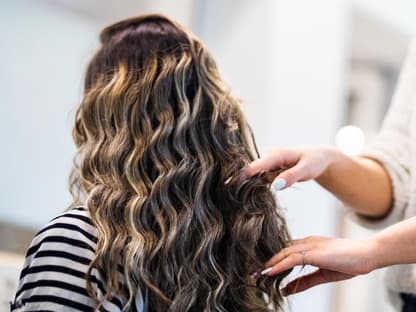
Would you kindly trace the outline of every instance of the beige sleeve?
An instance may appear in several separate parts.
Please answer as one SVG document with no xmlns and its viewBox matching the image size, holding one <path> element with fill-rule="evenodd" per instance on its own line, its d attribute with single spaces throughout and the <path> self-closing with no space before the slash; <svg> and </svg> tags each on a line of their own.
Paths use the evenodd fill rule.
<svg viewBox="0 0 416 312">
<path fill-rule="evenodd" d="M 405 211 L 408 205 L 411 179 L 410 178 L 410 144 L 413 140 L 416 145 L 416 138 L 411 138 L 410 126 L 416 102 L 416 41 L 412 41 L 407 56 L 401 71 L 396 89 L 389 109 L 383 122 L 381 130 L 371 143 L 367 146 L 361 156 L 372 158 L 380 162 L 386 169 L 390 177 L 393 189 L 393 207 L 387 216 L 381 219 L 372 220 L 353 213 L 353 218 L 361 224 L 370 228 L 383 228 L 399 221 L 403 220 Z"/>
</svg>

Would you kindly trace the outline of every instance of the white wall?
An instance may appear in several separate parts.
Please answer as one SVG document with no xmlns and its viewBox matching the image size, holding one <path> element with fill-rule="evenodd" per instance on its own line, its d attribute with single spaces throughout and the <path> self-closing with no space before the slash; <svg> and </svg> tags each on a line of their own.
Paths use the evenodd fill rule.
<svg viewBox="0 0 416 312">
<path fill-rule="evenodd" d="M 41 2 L 15 0 L 0 2 L 1 37 L 0 60 L 0 113 L 1 123 L 0 140 L 1 144 L 0 163 L 1 178 L 0 183 L 0 218 L 37 228 L 59 212 L 63 211 L 70 202 L 66 184 L 74 150 L 70 135 L 72 119 L 71 111 L 78 103 L 80 97 L 83 72 L 87 61 L 96 43 L 97 22 L 67 11 L 45 5 Z"/>
<path fill-rule="evenodd" d="M 416 24 L 415 20 L 416 4 L 415 0 L 350 0 L 352 4 L 356 7 L 385 21 L 389 23 L 394 27 L 402 31 L 406 34 L 410 36 L 416 36 Z"/>
<path fill-rule="evenodd" d="M 291 145 L 333 143 L 334 134 L 341 121 L 344 95 L 344 71 L 346 63 L 346 51 L 348 8 L 343 0 L 321 0 L 317 1 L 299 0 L 266 0 L 262 1 L 240 0 L 205 0 L 201 9 L 204 13 L 199 32 L 216 58 L 221 71 L 236 95 L 244 100 L 244 108 L 254 130 L 260 150 L 263 153 L 272 148 Z M 313 234 L 320 235 L 336 235 L 337 212 L 334 201 L 330 196 L 310 182 L 280 193 L 280 198 L 283 206 L 287 211 L 287 216 L 294 238 Z M 309 311 L 313 312 L 334 311 L 331 307 L 332 285 L 318 287 L 292 298 L 291 311 Z"/>
</svg>

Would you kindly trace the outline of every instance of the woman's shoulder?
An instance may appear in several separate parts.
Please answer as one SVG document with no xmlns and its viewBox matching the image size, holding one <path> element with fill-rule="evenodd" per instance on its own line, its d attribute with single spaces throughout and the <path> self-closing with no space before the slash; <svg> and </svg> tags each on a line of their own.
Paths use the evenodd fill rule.
<svg viewBox="0 0 416 312">
<path fill-rule="evenodd" d="M 18 289 L 11 310 L 30 309 L 37 310 L 41 309 L 52 310 L 73 309 L 78 310 L 92 310 L 94 302 L 90 299 L 86 289 L 86 278 L 89 266 L 95 254 L 97 239 L 97 230 L 92 221 L 87 210 L 81 206 L 67 211 L 53 219 L 42 228 L 34 237 L 27 252 L 24 265 L 20 276 Z M 99 294 L 105 293 L 105 287 L 101 280 L 100 274 L 94 269 L 92 273 L 92 281 Z"/>
<path fill-rule="evenodd" d="M 35 310 L 40 311 L 95 311 L 96 304 L 87 290 L 87 275 L 98 300 L 102 300 L 101 310 L 118 312 L 122 310 L 125 299 L 119 296 L 106 297 L 106 283 L 101 273 L 94 267 L 89 273 L 90 262 L 94 259 L 98 237 L 98 231 L 91 220 L 88 210 L 82 207 L 77 207 L 63 213 L 50 221 L 35 235 L 28 250 L 23 268 L 20 275 L 19 284 L 14 300 L 11 304 L 11 312 Z M 137 307 L 141 307 L 142 301 L 141 292 L 136 296 L 137 302 Z"/>
<path fill-rule="evenodd" d="M 44 226 L 39 231 L 34 237 L 27 252 L 25 261 L 28 265 L 34 258 L 51 257 L 61 259 L 63 258 L 84 264 L 89 264 L 95 252 L 98 232 L 91 219 L 87 210 L 81 206 L 67 211 L 53 219 Z"/>
<path fill-rule="evenodd" d="M 61 214 L 53 219 L 42 228 L 39 231 L 34 238 L 31 245 L 36 245 L 41 242 L 50 241 L 54 241 L 54 237 L 58 243 L 61 238 L 62 243 L 66 243 L 66 238 L 71 239 L 75 239 L 85 243 L 92 247 L 95 250 L 98 232 L 91 219 L 88 210 L 82 206 L 73 208 Z M 76 247 L 78 244 L 74 243 Z"/>
</svg>

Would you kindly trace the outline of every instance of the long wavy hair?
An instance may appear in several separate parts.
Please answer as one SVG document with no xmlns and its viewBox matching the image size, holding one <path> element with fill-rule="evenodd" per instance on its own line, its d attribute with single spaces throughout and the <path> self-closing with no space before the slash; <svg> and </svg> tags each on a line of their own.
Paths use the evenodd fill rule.
<svg viewBox="0 0 416 312">
<path fill-rule="evenodd" d="M 278 287 L 285 273 L 273 278 L 252 279 L 249 274 L 261 267 L 263 262 L 287 245 L 289 236 L 285 222 L 277 207 L 268 185 L 261 175 L 246 179 L 236 178 L 244 167 L 258 156 L 250 130 L 240 108 L 239 102 L 232 96 L 220 77 L 213 59 L 201 41 L 175 22 L 161 15 L 144 15 L 121 21 L 103 29 L 100 35 L 101 45 L 89 64 L 86 72 L 84 96 L 76 114 L 73 136 L 77 149 L 71 179 L 71 192 L 74 198 L 73 206 L 84 202 L 99 233 L 97 247 L 90 269 L 97 268 L 105 278 L 107 298 L 120 294 L 126 298 L 124 310 L 133 310 L 134 297 L 139 289 L 145 294 L 149 311 L 275 311 L 281 308 L 282 298 Z M 87 288 L 98 304 L 100 304 L 88 279 Z"/>
</svg>

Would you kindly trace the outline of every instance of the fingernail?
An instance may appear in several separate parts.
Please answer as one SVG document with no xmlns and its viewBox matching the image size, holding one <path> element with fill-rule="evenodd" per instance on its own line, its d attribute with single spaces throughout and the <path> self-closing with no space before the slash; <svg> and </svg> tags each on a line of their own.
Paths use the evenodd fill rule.
<svg viewBox="0 0 416 312">
<path fill-rule="evenodd" d="M 273 270 L 272 269 L 271 267 L 269 268 L 264 269 L 266 270 L 261 271 L 261 275 L 265 275 L 269 272 Z"/>
<path fill-rule="evenodd" d="M 255 279 L 259 277 L 260 276 L 258 272 L 256 271 L 257 272 L 253 272 L 250 276 Z"/>
<path fill-rule="evenodd" d="M 286 180 L 282 178 L 279 178 L 277 179 L 273 182 L 271 186 L 274 189 L 272 190 L 278 191 L 282 189 L 286 186 Z"/>
</svg>

